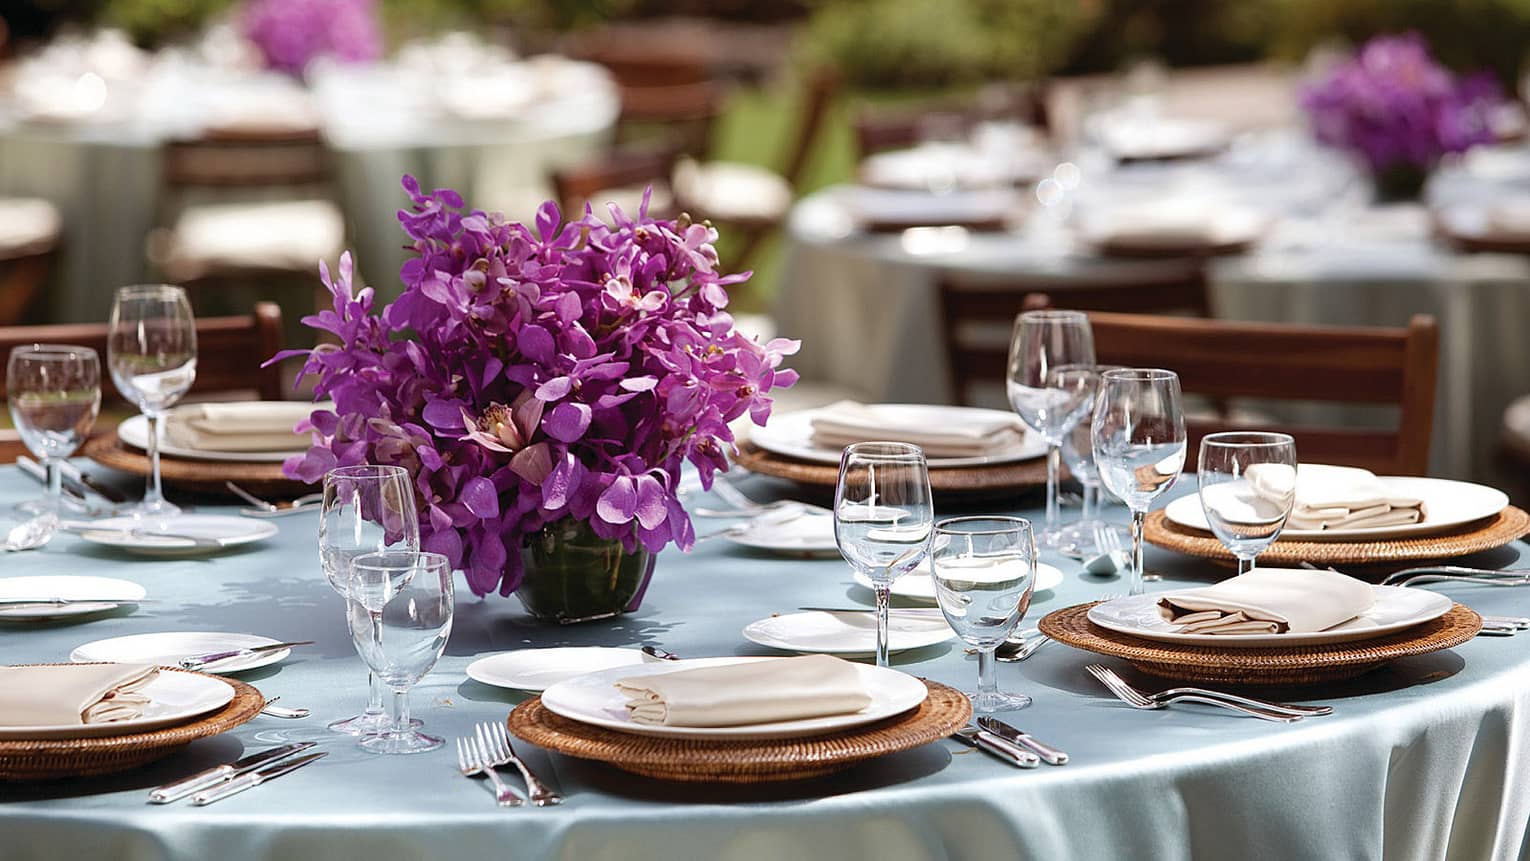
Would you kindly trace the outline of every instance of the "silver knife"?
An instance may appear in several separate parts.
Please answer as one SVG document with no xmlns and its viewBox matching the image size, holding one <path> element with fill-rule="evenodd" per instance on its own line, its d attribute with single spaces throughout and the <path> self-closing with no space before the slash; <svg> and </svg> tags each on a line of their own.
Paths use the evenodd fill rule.
<svg viewBox="0 0 1530 861">
<path fill-rule="evenodd" d="M 941 620 L 945 618 L 941 610 L 937 608 L 919 607 L 910 608 L 902 607 L 893 607 L 889 609 L 889 616 L 902 616 L 908 618 Z M 833 614 L 876 614 L 876 608 L 844 608 L 820 606 L 803 606 L 796 608 L 800 611 L 813 612 L 821 612 Z"/>
<path fill-rule="evenodd" d="M 1023 747 L 1033 752 L 1050 765 L 1065 765 L 1069 760 L 1068 754 L 1041 742 L 1029 735 L 995 718 L 985 716 L 978 719 L 978 725 L 983 729 L 993 733 L 1003 739 Z"/>
<path fill-rule="evenodd" d="M 38 597 L 34 598 L 22 597 L 5 597 L 0 599 L 0 608 L 10 608 L 30 606 L 66 606 L 78 604 L 111 604 L 116 605 L 150 603 L 155 599 L 143 598 L 99 597 Z"/>
<path fill-rule="evenodd" d="M 149 794 L 149 802 L 156 804 L 170 803 L 192 793 L 212 786 L 315 746 L 316 742 L 309 741 L 284 745 L 244 757 L 230 764 L 226 764 L 207 769 L 180 780 L 152 789 Z"/>
<path fill-rule="evenodd" d="M 1041 761 L 1035 754 L 1011 744 L 993 734 L 974 726 L 970 725 L 959 730 L 951 737 L 962 744 L 982 751 L 1011 765 L 1021 768 L 1037 768 Z"/>
<path fill-rule="evenodd" d="M 45 487 L 49 484 L 46 468 L 36 461 L 25 455 L 17 456 L 15 464 L 20 471 Z M 61 485 L 64 492 L 72 496 L 81 503 L 85 501 L 86 488 L 78 481 L 65 474 L 61 474 Z"/>
<path fill-rule="evenodd" d="M 88 474 L 84 473 L 67 460 L 61 463 L 61 469 L 66 481 L 73 481 L 88 489 L 109 502 L 120 504 L 126 502 L 128 498 L 122 491 L 98 481 Z"/>
<path fill-rule="evenodd" d="M 189 656 L 179 659 L 177 663 L 183 669 L 196 669 L 234 658 L 246 657 L 302 645 L 310 645 L 315 641 L 292 641 L 265 645 L 254 647 L 237 649 Z"/>
<path fill-rule="evenodd" d="M 204 806 L 238 793 L 284 775 L 326 756 L 328 752 L 320 752 L 305 755 L 292 760 L 241 775 L 192 796 L 191 803 L 196 806 Z"/>
</svg>

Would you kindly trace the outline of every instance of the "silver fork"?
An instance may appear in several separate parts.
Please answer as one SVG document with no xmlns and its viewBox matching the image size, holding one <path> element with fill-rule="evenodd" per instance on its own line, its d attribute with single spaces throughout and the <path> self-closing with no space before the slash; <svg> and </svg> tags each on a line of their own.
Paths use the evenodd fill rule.
<svg viewBox="0 0 1530 861">
<path fill-rule="evenodd" d="M 513 766 L 520 772 L 527 786 L 530 801 L 537 806 L 547 806 L 561 804 L 564 798 L 546 786 L 515 753 L 505 726 L 498 722 L 480 722 L 476 727 L 478 738 L 489 754 L 488 764 L 495 766 L 508 764 Z"/>
<path fill-rule="evenodd" d="M 1112 670 L 1102 667 L 1101 670 L 1123 686 L 1132 690 L 1149 700 L 1168 702 L 1180 696 L 1206 696 L 1254 708 L 1277 712 L 1289 713 L 1304 717 L 1330 715 L 1333 711 L 1332 707 L 1281 703 L 1242 696 L 1222 691 L 1191 687 L 1177 687 L 1153 693 L 1137 689 Z"/>
<path fill-rule="evenodd" d="M 1509 581 L 1501 585 L 1522 585 L 1530 582 L 1530 569 L 1487 569 L 1447 565 L 1418 567 L 1405 569 L 1394 572 L 1381 579 L 1381 585 L 1406 585 L 1412 582 L 1426 582 L 1463 580 L 1468 582 Z"/>
<path fill-rule="evenodd" d="M 475 739 L 458 737 L 456 741 L 460 771 L 466 778 L 481 775 L 487 775 L 494 785 L 496 802 L 502 807 L 515 807 L 522 806 L 524 802 L 498 775 L 493 769 L 486 764 L 486 757 L 477 749 Z"/>
<path fill-rule="evenodd" d="M 1180 701 L 1193 702 L 1216 706 L 1266 720 L 1288 723 L 1301 720 L 1303 715 L 1291 712 L 1279 712 L 1262 707 L 1248 706 L 1213 695 L 1209 692 L 1197 693 L 1179 693 L 1159 699 L 1150 698 L 1131 686 L 1107 668 L 1093 663 L 1084 668 L 1104 685 L 1120 700 L 1137 709 L 1154 710 L 1165 708 L 1171 703 Z"/>
</svg>

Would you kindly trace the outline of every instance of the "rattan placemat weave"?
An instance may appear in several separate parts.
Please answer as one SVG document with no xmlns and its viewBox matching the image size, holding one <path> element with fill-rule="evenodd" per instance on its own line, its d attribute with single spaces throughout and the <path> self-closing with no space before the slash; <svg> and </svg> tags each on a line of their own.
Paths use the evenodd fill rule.
<svg viewBox="0 0 1530 861">
<path fill-rule="evenodd" d="M 921 705 L 903 714 L 842 732 L 811 737 L 763 740 L 703 740 L 645 736 L 610 730 L 557 716 L 543 707 L 539 696 L 518 705 L 508 717 L 508 729 L 531 743 L 578 758 L 602 761 L 635 774 L 679 782 L 754 784 L 805 779 L 826 775 L 878 756 L 911 749 L 951 735 L 971 719 L 971 702 L 960 692 L 936 682 L 924 681 L 930 692 Z"/>
<path fill-rule="evenodd" d="M 929 471 L 932 492 L 949 496 L 981 496 L 1045 486 L 1047 471 L 1045 457 L 1007 463 L 966 467 L 931 467 Z M 838 465 L 815 463 L 787 457 L 765 450 L 751 443 L 742 442 L 734 462 L 752 472 L 785 479 L 803 484 L 834 489 L 838 478 Z"/>
<path fill-rule="evenodd" d="M 161 454 L 161 476 L 166 483 L 200 493 L 228 496 L 225 482 L 234 481 L 256 496 L 282 497 L 295 496 L 310 491 L 313 487 L 286 477 L 282 472 L 282 464 L 226 461 L 209 461 L 170 457 Z M 146 476 L 150 469 L 146 454 L 121 442 L 114 430 L 87 441 L 81 453 L 98 463 L 120 471 Z"/>
<path fill-rule="evenodd" d="M 1125 659 L 1141 671 L 1157 676 L 1200 683 L 1247 685 L 1302 685 L 1356 677 L 1395 659 L 1454 647 L 1473 638 L 1481 628 L 1481 616 L 1459 603 L 1441 617 L 1398 632 L 1368 640 L 1324 645 L 1270 648 L 1207 647 L 1179 645 L 1143 639 L 1111 631 L 1087 621 L 1087 612 L 1099 601 L 1055 610 L 1038 623 L 1040 631 L 1054 640 L 1084 650 Z"/>
<path fill-rule="evenodd" d="M 1386 540 L 1360 541 L 1311 541 L 1280 539 L 1258 556 L 1260 565 L 1283 563 L 1372 564 L 1377 565 L 1442 559 L 1465 555 L 1506 545 L 1530 533 L 1530 513 L 1510 505 L 1494 516 L 1432 535 Z M 1150 512 L 1145 521 L 1144 539 L 1155 545 L 1194 556 L 1232 562 L 1236 559 L 1214 535 L 1169 521 L 1164 510 Z"/>
<path fill-rule="evenodd" d="M 114 773 L 128 770 L 164 757 L 199 738 L 219 734 L 253 719 L 265 705 L 264 697 L 252 686 L 230 678 L 219 677 L 235 689 L 234 699 L 221 709 L 186 723 L 147 732 L 105 737 L 72 739 L 0 740 L 0 781 L 48 780 Z M 189 672 L 162 667 L 160 672 Z"/>
</svg>

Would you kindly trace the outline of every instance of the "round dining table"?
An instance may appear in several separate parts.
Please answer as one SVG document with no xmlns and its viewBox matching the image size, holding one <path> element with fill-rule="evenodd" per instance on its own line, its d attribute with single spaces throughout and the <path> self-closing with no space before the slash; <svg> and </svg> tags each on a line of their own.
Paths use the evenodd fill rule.
<svg viewBox="0 0 1530 861">
<path fill-rule="evenodd" d="M 276 519 L 280 534 L 264 543 L 201 558 L 158 559 L 125 555 L 63 534 L 41 550 L 5 555 L 1 577 L 36 574 L 113 576 L 143 584 L 150 600 L 85 622 L 6 623 L 0 633 L 8 663 L 65 661 L 80 644 L 109 637 L 161 631 L 226 631 L 314 642 L 279 663 L 240 676 L 267 696 L 313 712 L 301 721 L 264 716 L 137 770 L 110 776 L 0 785 L 0 854 L 9 861 L 50 858 L 203 859 L 632 858 L 1023 858 L 1514 859 L 1530 851 L 1530 654 L 1523 637 L 1475 638 L 1456 648 L 1397 661 L 1351 681 L 1274 692 L 1287 701 L 1328 704 L 1334 714 L 1283 725 L 1193 705 L 1140 712 L 1113 698 L 1083 670 L 1098 661 L 1151 689 L 1168 685 L 1120 662 L 1053 643 L 1023 663 L 999 664 L 999 683 L 1034 697 L 1031 707 L 999 716 L 1072 756 L 1069 764 L 1021 770 L 947 740 L 869 761 L 828 777 L 765 786 L 671 784 L 517 743 L 528 764 L 567 799 L 560 807 L 499 809 L 485 783 L 460 776 L 453 746 L 407 757 L 371 755 L 324 724 L 358 711 L 365 698 L 365 670 L 350 642 L 341 603 L 318 569 L 313 512 Z M 469 735 L 478 721 L 501 721 L 527 694 L 472 682 L 464 668 L 484 654 L 556 646 L 657 646 L 688 657 L 779 654 L 749 643 L 739 633 L 748 622 L 803 606 L 866 606 L 871 600 L 840 559 L 768 555 L 715 538 L 687 553 L 665 550 L 639 611 L 613 620 L 562 627 L 534 622 L 514 598 L 475 598 L 459 585 L 455 622 L 442 659 L 412 693 L 413 711 L 428 731 L 449 738 Z M 261 748 L 305 739 L 329 756 L 278 780 L 207 807 L 146 804 L 148 789 Z M 895 669 L 961 688 L 975 681 L 977 663 L 956 640 L 892 656 Z M 1065 574 L 1061 585 L 1035 595 L 1027 624 L 1056 609 L 1124 590 L 1123 579 L 1085 575 L 1077 561 L 1046 555 Z M 1482 612 L 1524 614 L 1530 590 L 1463 584 L 1431 587 Z M 1165 577 L 1153 590 L 1190 586 L 1227 576 L 1226 568 L 1150 549 L 1146 563 Z M 0 468 L 0 505 L 11 505 L 38 492 L 14 467 Z M 1527 546 L 1518 543 L 1466 560 L 1498 568 L 1526 560 Z M 761 497 L 789 489 L 773 480 L 749 477 L 738 486 Z"/>
</svg>

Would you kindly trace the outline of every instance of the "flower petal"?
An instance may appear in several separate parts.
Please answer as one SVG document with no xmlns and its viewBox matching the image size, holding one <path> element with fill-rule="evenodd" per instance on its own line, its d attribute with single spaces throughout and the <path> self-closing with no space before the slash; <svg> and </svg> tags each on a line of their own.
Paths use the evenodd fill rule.
<svg viewBox="0 0 1530 861">
<path fill-rule="evenodd" d="M 582 403 L 565 401 L 554 407 L 543 419 L 542 426 L 549 436 L 562 442 L 571 443 L 580 439 L 589 427 L 592 414 L 590 406 Z"/>
<path fill-rule="evenodd" d="M 491 479 L 481 476 L 475 476 L 463 484 L 460 493 L 460 500 L 474 516 L 483 519 L 497 517 L 500 512 L 498 494 Z"/>
<path fill-rule="evenodd" d="M 599 497 L 596 507 L 596 513 L 599 518 L 607 523 L 618 524 L 630 522 L 634 517 L 637 506 L 638 496 L 634 481 L 631 476 L 618 476 Z"/>
</svg>

